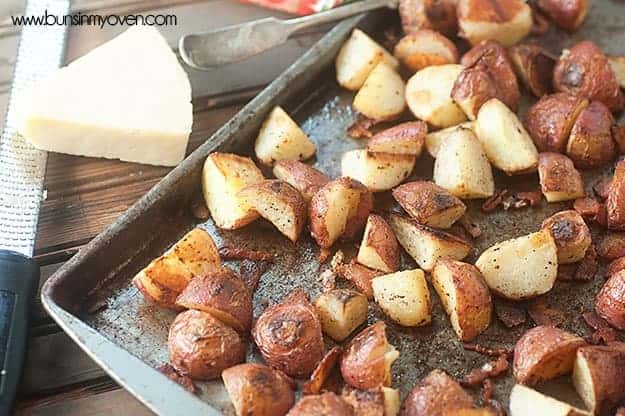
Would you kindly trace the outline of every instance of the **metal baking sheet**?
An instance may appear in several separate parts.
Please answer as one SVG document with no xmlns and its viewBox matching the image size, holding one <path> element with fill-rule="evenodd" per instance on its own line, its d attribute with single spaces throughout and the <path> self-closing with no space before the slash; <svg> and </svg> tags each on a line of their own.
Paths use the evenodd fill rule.
<svg viewBox="0 0 625 416">
<path fill-rule="evenodd" d="M 62 267 L 43 287 L 43 303 L 54 319 L 117 381 L 158 414 L 194 414 L 193 409 L 202 409 L 202 403 L 150 368 L 167 362 L 166 337 L 175 313 L 148 304 L 131 283 L 131 276 L 197 224 L 209 231 L 218 245 L 241 246 L 273 252 L 277 260 L 263 277 L 254 298 L 255 317 L 261 313 L 266 302 L 277 303 L 294 288 L 302 288 L 314 299 L 321 291 L 320 273 L 329 265 L 318 263 L 318 248 L 307 234 L 296 244 L 291 243 L 267 223 L 259 221 L 238 231 L 217 230 L 211 220 L 198 224 L 190 209 L 190 201 L 199 193 L 201 165 L 207 155 L 216 150 L 250 154 L 254 138 L 264 118 L 275 105 L 283 105 L 317 144 L 318 150 L 314 166 L 333 177 L 339 176 L 340 156 L 347 150 L 363 146 L 364 141 L 348 138 L 346 130 L 357 118 L 350 105 L 353 94 L 338 87 L 335 81 L 333 59 L 343 41 L 357 25 L 383 39 L 383 30 L 398 26 L 396 16 L 388 12 L 378 12 L 345 20 L 338 25 L 121 217 Z M 465 350 L 454 334 L 435 294 L 432 324 L 421 328 L 404 328 L 388 322 L 388 336 L 401 353 L 393 368 L 393 385 L 401 390 L 403 397 L 424 374 L 438 367 L 457 377 L 487 361 L 486 357 Z M 554 29 L 539 41 L 554 53 L 580 39 L 593 39 L 609 53 L 625 53 L 625 4 L 606 0 L 596 0 L 586 23 L 578 33 L 570 36 Z M 485 214 L 480 209 L 481 202 L 468 202 L 469 213 L 480 225 L 484 235 L 475 241 L 475 250 L 468 260 L 473 261 L 482 250 L 497 242 L 537 230 L 544 218 L 571 204 L 548 204 L 543 200 L 539 207 Z M 566 316 L 565 328 L 581 334 L 589 334 L 579 312 L 592 309 L 595 294 L 603 281 L 602 270 L 592 283 L 560 283 L 545 297 L 549 304 L 562 310 Z M 493 347 L 511 347 L 531 323 L 509 330 L 494 318 L 491 327 L 475 341 Z M 199 398 L 221 413 L 229 415 L 234 413 L 220 381 L 196 383 L 201 391 Z M 511 178 L 496 172 L 496 187 L 514 190 L 533 190 L 538 188 L 537 174 Z M 540 388 L 574 403 L 579 401 L 564 377 Z M 433 162 L 425 153 L 417 162 L 412 178 L 431 178 Z M 496 379 L 496 398 L 505 403 L 514 380 L 509 376 Z M 396 208 L 387 193 L 376 194 L 376 211 L 383 213 Z M 588 187 L 610 170 L 585 171 L 584 178 Z M 376 306 L 370 303 L 368 323 L 384 318 Z M 261 359 L 250 341 L 248 359 L 255 362 Z M 341 247 L 350 258 L 356 247 L 355 243 Z M 403 267 L 415 267 L 414 262 L 404 252 Z M 237 262 L 227 262 L 228 266 L 238 270 Z"/>
</svg>

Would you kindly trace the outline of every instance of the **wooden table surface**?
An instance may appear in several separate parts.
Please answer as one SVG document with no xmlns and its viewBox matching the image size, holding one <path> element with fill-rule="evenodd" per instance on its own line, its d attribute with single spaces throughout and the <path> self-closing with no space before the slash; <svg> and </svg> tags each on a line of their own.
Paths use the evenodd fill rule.
<svg viewBox="0 0 625 416">
<path fill-rule="evenodd" d="M 45 185 L 47 196 L 40 214 L 35 256 L 41 267 L 41 284 L 82 246 L 114 220 L 165 175 L 170 169 L 99 159 L 77 157 L 51 153 L 48 158 Z M 19 394 L 16 415 L 49 415 L 80 416 L 103 415 L 146 415 L 151 413 L 127 392 L 120 388 L 49 319 L 38 300 L 33 308 L 33 320 L 25 370 Z M 194 149 L 240 109 L 247 99 L 272 79 L 320 36 L 318 32 L 292 40 L 287 45 L 247 63 L 207 73 L 189 71 L 194 94 L 194 126 L 188 151 Z M 179 26 L 159 28 L 173 47 L 181 34 L 213 28 L 270 15 L 281 16 L 281 14 L 227 0 L 73 0 L 72 11 L 102 14 L 144 13 L 158 9 L 160 13 L 175 13 Z M 9 17 L 23 12 L 24 0 L 3 0 L 0 10 L 0 118 L 1 125 L 5 113 L 20 29 L 12 26 Z M 67 62 L 121 32 L 123 27 L 97 27 L 70 27 L 67 48 Z"/>
</svg>

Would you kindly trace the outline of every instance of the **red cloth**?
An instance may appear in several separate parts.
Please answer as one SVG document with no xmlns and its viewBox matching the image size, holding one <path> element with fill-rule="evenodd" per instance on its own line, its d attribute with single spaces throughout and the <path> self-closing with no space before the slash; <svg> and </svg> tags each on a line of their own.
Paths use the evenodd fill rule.
<svg viewBox="0 0 625 416">
<path fill-rule="evenodd" d="M 290 13 L 301 15 L 307 15 L 334 7 L 342 3 L 342 0 L 240 0 L 244 2 L 255 4 L 265 7 L 279 10 Z"/>
</svg>

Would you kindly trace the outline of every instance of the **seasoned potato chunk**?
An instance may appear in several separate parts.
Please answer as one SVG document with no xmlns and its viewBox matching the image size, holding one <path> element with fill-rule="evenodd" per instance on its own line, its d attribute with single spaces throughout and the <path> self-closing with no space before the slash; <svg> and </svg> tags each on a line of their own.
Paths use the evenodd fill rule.
<svg viewBox="0 0 625 416">
<path fill-rule="evenodd" d="M 547 50 L 540 46 L 531 44 L 524 44 L 511 47 L 508 51 L 508 55 L 518 77 L 528 90 L 537 97 L 542 97 L 552 91 L 552 82 L 553 70 L 556 60 Z"/>
<path fill-rule="evenodd" d="M 514 376 L 517 382 L 527 385 L 534 385 L 571 372 L 577 349 L 585 344 L 584 340 L 578 336 L 552 326 L 538 326 L 529 330 L 520 338 L 515 347 L 514 353 L 513 370 Z"/>
<path fill-rule="evenodd" d="M 415 72 L 428 66 L 451 64 L 457 63 L 459 59 L 457 48 L 450 40 L 443 35 L 435 31 L 427 29 L 422 29 L 407 35 L 399 40 L 394 49 L 394 56 L 400 60 L 409 70 Z"/>
<path fill-rule="evenodd" d="M 396 186 L 409 176 L 413 169 L 415 161 L 415 156 L 407 154 L 372 153 L 364 149 L 355 149 L 344 153 L 341 162 L 341 172 L 342 176 L 354 179 L 365 185 L 371 192 L 377 192 L 389 190 Z"/>
<path fill-rule="evenodd" d="M 425 137 L 425 146 L 429 154 L 434 158 L 436 158 L 439 150 L 444 140 L 454 131 L 459 128 L 470 129 L 468 130 L 474 131 L 475 122 L 471 121 L 467 121 L 458 125 L 449 127 L 439 130 L 428 133 Z"/>
<path fill-rule="evenodd" d="M 410 122 L 406 122 L 382 131 L 376 134 L 367 141 L 367 151 L 375 153 L 403 154 L 412 155 L 418 157 L 421 153 L 427 131 L 427 124 L 421 121 L 414 121 Z"/>
<path fill-rule="evenodd" d="M 610 276 L 597 295 L 595 305 L 595 312 L 613 326 L 621 330 L 625 330 L 625 271 L 620 271 Z"/>
<path fill-rule="evenodd" d="M 570 32 L 577 30 L 581 25 L 587 16 L 589 8 L 589 0 L 538 0 L 537 4 L 540 10 L 548 16 L 559 27 Z"/>
<path fill-rule="evenodd" d="M 306 223 L 307 215 L 306 203 L 297 189 L 286 182 L 279 180 L 266 180 L 250 185 L 241 190 L 237 195 L 256 211 L 264 218 L 270 222 L 284 235 L 294 242 L 297 241 Z"/>
<path fill-rule="evenodd" d="M 402 406 L 403 414 L 407 415 L 430 416 L 446 416 L 456 409 L 470 408 L 474 406 L 474 400 L 458 383 L 443 371 L 437 369 L 432 371 L 413 388 L 406 397 Z"/>
<path fill-rule="evenodd" d="M 273 173 L 277 178 L 290 184 L 300 192 L 305 201 L 309 202 L 315 193 L 330 180 L 326 175 L 314 168 L 308 165 L 298 161 L 286 160 L 276 162 L 273 169 Z"/>
<path fill-rule="evenodd" d="M 590 416 L 590 413 L 572 406 L 568 404 L 555 399 L 523 385 L 518 384 L 513 387 L 510 396 L 510 416 L 525 416 L 534 414 L 538 414 L 547 416 Z"/>
<path fill-rule="evenodd" d="M 244 187 L 264 180 L 262 173 L 251 159 L 233 154 L 215 152 L 208 156 L 204 164 L 202 175 L 202 186 L 204 198 L 207 206 L 215 223 L 219 228 L 231 230 L 240 228 L 259 218 L 259 214 L 248 204 L 236 195 Z"/>
<path fill-rule="evenodd" d="M 625 162 L 619 161 L 616 165 L 613 177 L 608 188 L 608 196 L 606 201 L 607 219 L 608 228 L 615 230 L 625 230 Z"/>
<path fill-rule="evenodd" d="M 432 227 L 446 229 L 451 227 L 458 219 L 464 215 L 466 207 L 462 201 L 445 189 L 429 181 L 415 181 L 403 184 L 393 189 L 392 194 L 395 199 L 410 216 L 420 223 Z"/>
<path fill-rule="evenodd" d="M 406 106 L 406 103 L 404 95 L 405 85 L 401 77 L 393 68 L 385 62 L 380 62 L 375 66 L 354 98 L 353 104 L 353 108 L 363 115 L 374 120 L 392 120 L 398 118 L 403 112 Z"/>
<path fill-rule="evenodd" d="M 376 301 L 385 314 L 393 320 L 401 325 L 410 327 L 428 324 L 431 320 L 431 304 L 429 292 L 423 271 L 419 269 L 398 272 L 374 278 L 372 282 L 373 293 Z"/>
<path fill-rule="evenodd" d="M 338 342 L 345 340 L 354 330 L 366 321 L 367 315 L 368 302 L 366 296 L 358 292 L 346 289 L 333 289 L 333 290 L 323 293 L 313 303 L 322 326 L 323 332 Z"/>
<path fill-rule="evenodd" d="M 492 302 L 490 292 L 479 270 L 473 265 L 458 261 L 441 259 L 437 262 L 432 272 L 431 280 L 445 310 L 450 319 L 451 325 L 459 339 L 464 342 L 471 341 L 489 326 L 492 313 Z"/>
<path fill-rule="evenodd" d="M 499 295 L 509 299 L 518 300 L 534 297 L 545 293 L 551 290 L 556 279 L 557 273 L 557 248 L 554 239 L 549 230 L 544 229 L 538 232 L 498 243 L 483 252 L 475 264 L 482 273 L 488 286 Z"/>
<path fill-rule="evenodd" d="M 515 114 L 503 103 L 497 99 L 491 99 L 481 107 L 477 117 L 476 134 L 481 143 L 490 162 L 496 167 L 504 171 L 509 175 L 525 173 L 536 169 L 538 162 L 538 152 L 531 138 Z"/>
<path fill-rule="evenodd" d="M 486 198 L 492 196 L 494 192 L 494 181 L 491 167 L 481 143 L 470 129 L 459 128 L 453 131 L 443 142 L 438 152 L 434 167 L 433 179 L 436 184 L 446 189 L 452 194 L 460 198 L 472 199 L 477 198 Z"/>
<path fill-rule="evenodd" d="M 599 101 L 592 101 L 586 108 L 581 111 L 571 130 L 568 140 L 566 151 L 567 155 L 572 159 L 575 165 L 581 168 L 593 168 L 608 164 L 616 157 L 616 146 L 612 137 L 611 128 L 614 123 L 614 119 L 608 108 Z"/>
<path fill-rule="evenodd" d="M 456 10 L 457 0 L 400 0 L 398 9 L 404 33 L 408 34 L 413 33 L 422 29 L 430 29 L 441 33 L 447 36 L 455 36 L 457 32 L 457 23 Z"/>
<path fill-rule="evenodd" d="M 361 264 L 374 269 L 389 273 L 396 271 L 399 267 L 400 256 L 399 255 L 399 247 L 392 229 L 384 219 L 378 215 L 371 214 L 368 219 L 365 229 L 362 242 L 359 249 L 357 257 L 357 261 Z"/>
<path fill-rule="evenodd" d="M 532 26 L 532 13 L 530 8 L 523 0 L 496 0 L 492 1 L 476 0 L 459 0 L 457 12 L 460 35 L 468 40 L 471 44 L 475 45 L 484 40 L 496 40 L 505 46 L 510 46 L 518 42 L 528 34 Z"/>
<path fill-rule="evenodd" d="M 405 95 L 408 106 L 413 114 L 418 118 L 438 128 L 442 128 L 456 125 L 466 120 L 466 116 L 462 110 L 452 99 L 450 94 L 456 79 L 463 69 L 462 65 L 452 64 L 426 67 L 415 73 L 407 82 Z"/>
<path fill-rule="evenodd" d="M 544 220 L 541 227 L 550 230 L 556 244 L 558 261 L 561 264 L 575 263 L 583 259 L 592 241 L 590 231 L 580 214 L 573 210 L 568 210 L 559 212 Z"/>
<path fill-rule="evenodd" d="M 399 64 L 398 61 L 385 49 L 359 29 L 354 29 L 350 37 L 341 48 L 337 56 L 335 64 L 338 83 L 345 88 L 355 91 L 361 88 L 369 74 L 378 63 L 382 61 L 396 68 Z"/>
<path fill-rule="evenodd" d="M 431 271 L 435 265 L 436 261 L 442 258 L 461 260 L 467 256 L 471 250 L 471 244 L 464 240 L 454 235 L 420 224 L 413 220 L 396 214 L 392 214 L 389 219 L 390 224 L 394 231 L 399 242 L 404 248 L 425 271 Z"/>
<path fill-rule="evenodd" d="M 287 416 L 299 416 L 322 415 L 353 416 L 353 409 L 348 403 L 335 393 L 331 392 L 327 392 L 319 395 L 309 395 L 305 396 L 292 407 L 287 414 Z"/>
<path fill-rule="evenodd" d="M 273 165 L 276 161 L 283 160 L 304 160 L 313 156 L 316 151 L 316 146 L 300 128 L 281 107 L 275 107 L 270 113 L 263 123 L 255 142 L 255 153 L 258 160 L 267 165 Z"/>
<path fill-rule="evenodd" d="M 541 190 L 548 202 L 557 202 L 571 200 L 584 197 L 585 195 L 584 186 L 581 175 L 574 165 L 571 159 L 564 155 L 557 153 L 552 153 L 548 152 L 539 154 L 538 170 L 541 188 Z"/>
</svg>

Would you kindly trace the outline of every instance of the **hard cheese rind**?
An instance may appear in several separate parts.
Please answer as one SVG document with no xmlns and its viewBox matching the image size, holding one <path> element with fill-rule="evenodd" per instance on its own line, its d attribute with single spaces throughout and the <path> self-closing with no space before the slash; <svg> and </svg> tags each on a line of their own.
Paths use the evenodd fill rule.
<svg viewBox="0 0 625 416">
<path fill-rule="evenodd" d="M 79 155 L 108 158 L 155 165 L 174 166 L 184 158 L 192 121 L 191 87 L 186 74 L 166 41 L 155 28 L 147 26 L 134 26 L 120 35 L 34 84 L 17 97 L 18 131 L 34 146 L 44 150 Z"/>
</svg>

